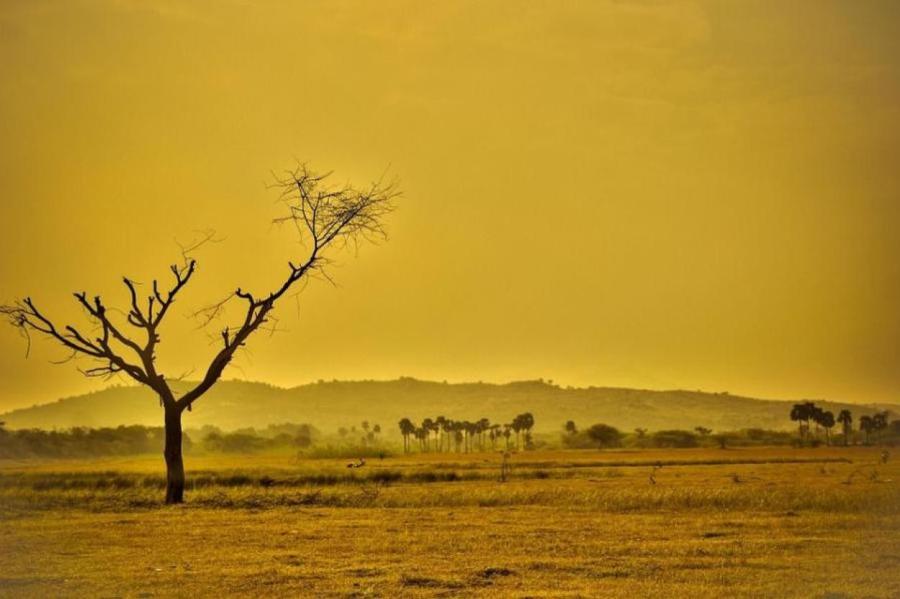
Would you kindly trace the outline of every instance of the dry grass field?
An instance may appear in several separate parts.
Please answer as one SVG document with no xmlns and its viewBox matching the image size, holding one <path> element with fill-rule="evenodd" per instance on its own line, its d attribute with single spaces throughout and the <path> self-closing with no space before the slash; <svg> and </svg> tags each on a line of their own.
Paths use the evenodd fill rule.
<svg viewBox="0 0 900 599">
<path fill-rule="evenodd" d="M 530 597 L 678 596 L 709 597 L 900 597 L 900 462 L 880 463 L 876 448 L 763 449 L 528 452 L 512 455 L 510 479 L 501 483 L 499 454 L 416 455 L 374 460 L 356 471 L 335 460 L 298 460 L 291 456 L 190 457 L 187 505 L 162 506 L 162 460 L 158 456 L 74 462 L 8 462 L 0 465 L 0 596 L 200 597 L 217 595 L 374 597 L 491 596 Z"/>
</svg>

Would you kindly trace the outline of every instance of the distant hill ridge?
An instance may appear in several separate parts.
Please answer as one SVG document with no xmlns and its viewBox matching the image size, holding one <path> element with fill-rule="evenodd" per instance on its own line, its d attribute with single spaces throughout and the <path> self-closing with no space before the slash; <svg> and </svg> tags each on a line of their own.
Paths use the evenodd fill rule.
<svg viewBox="0 0 900 599">
<path fill-rule="evenodd" d="M 282 388 L 259 382 L 221 381 L 185 415 L 185 427 L 194 428 L 210 424 L 228 430 L 287 422 L 307 422 L 327 432 L 366 421 L 379 424 L 390 433 L 403 416 L 415 420 L 442 415 L 448 418 L 476 420 L 485 416 L 493 422 L 505 422 L 525 410 L 535 415 L 536 432 L 558 431 L 570 419 L 583 426 L 602 421 L 627 431 L 639 427 L 654 430 L 702 426 L 716 430 L 748 428 L 793 429 L 788 415 L 793 401 L 755 399 L 727 394 L 680 390 L 662 391 L 603 387 L 563 388 L 541 380 L 504 383 L 440 383 L 404 377 L 388 381 L 322 381 L 291 388 Z M 103 390 L 0 414 L 8 428 L 69 428 L 75 426 L 101 427 L 125 424 L 162 425 L 162 411 L 153 393 L 142 387 L 113 386 Z M 816 400 L 817 404 L 837 414 L 843 408 L 851 410 L 855 416 L 884 409 L 900 414 L 900 406 L 892 404 L 853 404 Z M 184 392 L 192 383 L 171 383 L 177 392 Z"/>
</svg>

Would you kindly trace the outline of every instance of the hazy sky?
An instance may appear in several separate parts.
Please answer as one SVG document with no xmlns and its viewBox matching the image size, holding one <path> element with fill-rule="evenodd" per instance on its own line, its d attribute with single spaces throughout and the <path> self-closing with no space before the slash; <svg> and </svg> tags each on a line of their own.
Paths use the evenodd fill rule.
<svg viewBox="0 0 900 599">
<path fill-rule="evenodd" d="M 122 274 L 144 282 L 163 276 L 195 230 L 212 227 L 226 240 L 199 253 L 200 267 L 162 336 L 161 369 L 171 377 L 204 365 L 215 348 L 185 315 L 236 288 L 266 290 L 277 282 L 298 250 L 292 235 L 269 224 L 279 213 L 269 173 L 302 160 L 363 184 L 387 170 L 401 179 L 405 197 L 390 221 L 390 242 L 343 256 L 333 273 L 340 286 L 315 283 L 279 310 L 285 334 L 256 338 L 228 375 L 289 385 L 324 378 L 392 378 L 402 374 L 431 379 L 500 381 L 544 377 L 566 384 L 721 390 L 770 397 L 897 401 L 900 395 L 900 2 L 879 1 L 641 2 L 296 2 L 24 1 L 0 3 L 0 302 L 28 294 L 59 319 L 81 323 L 69 292 L 103 293 L 110 305 L 125 302 Z M 50 365 L 65 353 L 39 342 L 27 361 L 16 330 L 0 328 L 0 409 L 28 405 L 102 386 L 82 378 L 72 365 Z"/>
</svg>

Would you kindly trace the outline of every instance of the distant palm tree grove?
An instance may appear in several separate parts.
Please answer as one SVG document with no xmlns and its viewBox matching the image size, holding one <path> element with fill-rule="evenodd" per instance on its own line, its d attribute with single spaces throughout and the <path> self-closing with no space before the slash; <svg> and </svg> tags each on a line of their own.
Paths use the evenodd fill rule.
<svg viewBox="0 0 900 599">
<path fill-rule="evenodd" d="M 798 443 L 803 444 L 818 445 L 823 441 L 828 445 L 834 444 L 834 436 L 832 430 L 836 424 L 841 424 L 841 443 L 849 446 L 854 439 L 853 428 L 853 416 L 849 409 L 842 409 L 836 417 L 833 413 L 818 406 L 814 402 L 807 401 L 794 404 L 790 412 L 790 419 L 798 424 Z M 859 417 L 858 424 L 859 431 L 862 436 L 862 442 L 867 445 L 876 437 L 880 441 L 886 429 L 888 429 L 890 415 L 888 411 L 879 411 L 871 415 L 864 415 Z"/>
<path fill-rule="evenodd" d="M 415 441 L 421 452 L 465 452 L 504 449 L 531 449 L 533 445 L 532 430 L 535 424 L 534 416 L 528 411 L 514 417 L 511 422 L 502 424 L 492 423 L 486 417 L 475 421 L 449 419 L 443 416 L 424 418 L 418 427 L 411 419 L 403 417 L 398 424 L 403 440 L 403 451 L 409 454 Z"/>
</svg>

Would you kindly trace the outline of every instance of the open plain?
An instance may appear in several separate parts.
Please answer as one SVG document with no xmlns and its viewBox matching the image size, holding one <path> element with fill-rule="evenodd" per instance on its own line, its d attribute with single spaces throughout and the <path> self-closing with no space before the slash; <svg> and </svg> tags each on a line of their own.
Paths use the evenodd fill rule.
<svg viewBox="0 0 900 599">
<path fill-rule="evenodd" d="M 896 597 L 900 595 L 900 471 L 897 461 L 880 462 L 880 449 L 860 448 L 786 448 L 606 451 L 555 451 L 514 453 L 506 482 L 501 482 L 501 454 L 420 454 L 371 460 L 362 468 L 349 470 L 343 460 L 308 460 L 285 455 L 189 458 L 187 504 L 164 507 L 162 465 L 158 456 L 101 460 L 5 462 L 0 473 L 0 594 L 7 596 L 95 596 L 124 597 L 245 595 L 364 597 L 428 596 L 594 597 L 611 596 L 691 596 Z"/>
</svg>

